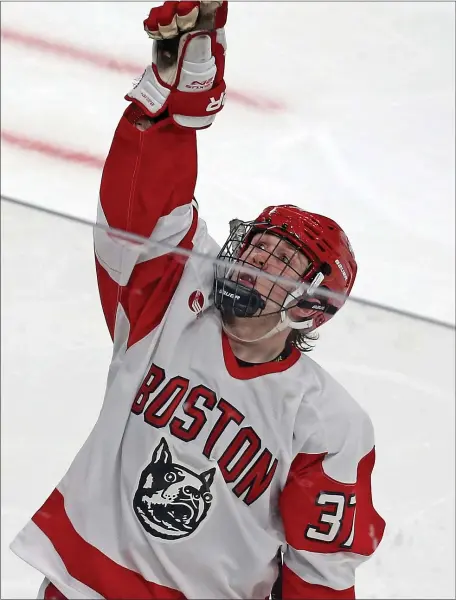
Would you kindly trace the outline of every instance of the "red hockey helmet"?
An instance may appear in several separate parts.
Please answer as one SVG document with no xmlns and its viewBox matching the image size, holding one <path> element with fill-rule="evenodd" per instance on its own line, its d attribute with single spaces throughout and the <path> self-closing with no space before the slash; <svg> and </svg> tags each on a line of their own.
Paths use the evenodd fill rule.
<svg viewBox="0 0 456 600">
<path fill-rule="evenodd" d="M 325 216 L 305 211 L 294 205 L 268 206 L 253 222 L 236 221 L 236 227 L 219 254 L 219 258 L 234 261 L 245 249 L 255 234 L 261 231 L 277 236 L 288 241 L 306 256 L 310 262 L 309 267 L 302 278 L 304 285 L 293 298 L 299 298 L 299 306 L 316 310 L 313 318 L 301 324 L 287 320 L 287 324 L 293 328 L 311 330 L 315 329 L 327 321 L 342 307 L 350 293 L 356 277 L 357 266 L 353 251 L 346 235 L 337 223 Z M 247 305 L 244 290 L 236 284 L 236 289 L 231 289 L 234 283 L 228 283 L 229 278 L 221 277 L 216 269 L 215 302 L 219 308 L 226 309 L 229 304 L 235 316 L 261 316 L 262 300 L 249 297 Z M 327 290 L 331 295 L 314 294 L 317 288 L 321 290 Z M 283 319 L 286 312 L 286 303 L 279 308 Z M 311 301 L 315 296 L 319 296 L 319 302 Z M 253 291 L 247 290 L 251 297 Z"/>
</svg>

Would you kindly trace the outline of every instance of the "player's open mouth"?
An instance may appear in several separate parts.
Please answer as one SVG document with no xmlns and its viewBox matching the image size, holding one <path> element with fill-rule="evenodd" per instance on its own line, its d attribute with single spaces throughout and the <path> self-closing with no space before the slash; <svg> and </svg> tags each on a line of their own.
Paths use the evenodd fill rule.
<svg viewBox="0 0 456 600">
<path fill-rule="evenodd" d="M 238 278 L 238 283 L 247 287 L 253 288 L 254 287 L 256 282 L 256 278 L 253 276 L 247 273 L 241 273 Z"/>
</svg>

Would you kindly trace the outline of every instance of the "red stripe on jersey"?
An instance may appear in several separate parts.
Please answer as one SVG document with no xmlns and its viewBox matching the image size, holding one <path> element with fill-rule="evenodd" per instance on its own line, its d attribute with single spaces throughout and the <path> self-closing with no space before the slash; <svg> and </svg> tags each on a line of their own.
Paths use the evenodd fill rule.
<svg viewBox="0 0 456 600">
<path fill-rule="evenodd" d="M 172 600 L 185 600 L 184 596 L 178 591 L 146 580 L 138 573 L 118 564 L 82 538 L 74 528 L 65 510 L 63 495 L 55 489 L 40 509 L 32 518 L 34 522 L 50 540 L 71 576 L 100 594 L 105 598 L 149 600 L 153 599 Z"/>
<path fill-rule="evenodd" d="M 169 253 L 161 257 L 136 265 L 127 287 L 122 288 L 120 301 L 130 323 L 130 332 L 127 346 L 128 348 L 149 334 L 161 321 L 169 305 L 182 276 L 188 257 Z M 189 250 L 193 249 L 193 239 L 198 223 L 198 213 L 194 208 L 192 225 L 178 247 Z"/>
<path fill-rule="evenodd" d="M 44 592 L 44 600 L 67 600 L 66 596 L 65 596 L 51 583 L 49 583 L 45 589 Z"/>
<path fill-rule="evenodd" d="M 162 319 L 178 285 L 188 258 L 169 253 L 161 257 L 153 259 L 135 266 L 127 286 L 121 287 L 113 280 L 96 257 L 96 269 L 99 291 L 102 302 L 103 313 L 112 339 L 114 339 L 115 323 L 119 300 L 130 322 L 130 333 L 127 348 L 142 339 L 156 327 Z M 193 246 L 192 241 L 198 222 L 198 217 L 195 209 L 192 226 L 178 247 L 191 250 Z"/>
<path fill-rule="evenodd" d="M 359 461 L 357 469 L 357 479 L 355 483 L 348 484 L 336 481 L 327 475 L 322 468 L 327 453 L 313 454 L 300 453 L 293 462 L 284 488 L 280 498 L 280 507 L 287 541 L 294 549 L 324 553 L 351 552 L 369 557 L 375 550 L 382 538 L 385 526 L 385 522 L 376 511 L 372 503 L 371 484 L 371 475 L 375 461 L 375 450 L 374 448 Z"/>
<path fill-rule="evenodd" d="M 282 598 L 288 600 L 296 599 L 307 600 L 355 600 L 355 588 L 353 587 L 343 590 L 337 590 L 324 586 L 316 584 L 311 584 L 303 580 L 285 565 L 283 565 L 283 571 Z"/>
<path fill-rule="evenodd" d="M 126 314 L 130 324 L 130 331 L 127 348 L 142 339 L 156 327 L 162 319 L 178 285 L 188 258 L 177 254 L 168 253 L 163 256 L 136 265 L 127 285 L 122 287 L 112 279 L 96 256 L 96 274 L 103 312 L 112 339 L 114 339 L 115 325 L 118 303 L 120 302 Z M 198 223 L 198 211 L 194 210 L 193 221 L 191 227 L 178 247 L 184 249 L 190 250 L 194 247 L 192 242 Z"/>
</svg>

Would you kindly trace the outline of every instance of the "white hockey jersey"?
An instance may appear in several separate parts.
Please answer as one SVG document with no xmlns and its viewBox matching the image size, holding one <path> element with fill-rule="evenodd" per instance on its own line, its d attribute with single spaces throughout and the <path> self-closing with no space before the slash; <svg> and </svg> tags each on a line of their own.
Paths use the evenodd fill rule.
<svg viewBox="0 0 456 600">
<path fill-rule="evenodd" d="M 186 260 L 159 246 L 145 251 L 101 230 L 95 230 L 95 249 L 100 295 L 114 345 L 105 398 L 98 421 L 62 481 L 13 542 L 11 550 L 44 574 L 67 598 L 215 599 L 268 597 L 277 575 L 276 554 L 280 547 L 284 550 L 283 598 L 354 598 L 355 567 L 372 554 L 383 535 L 384 523 L 372 505 L 370 479 L 374 461 L 374 438 L 369 418 L 343 388 L 307 356 L 294 349 L 286 360 L 247 367 L 240 366 L 222 329 L 220 315 L 212 303 L 213 265 L 195 255 Z M 215 256 L 218 251 L 192 201 L 196 180 L 196 134 L 178 129 L 167 119 L 142 133 L 132 125 L 136 109 L 129 107 L 119 123 L 104 170 L 100 193 L 99 222 L 162 242 Z"/>
</svg>

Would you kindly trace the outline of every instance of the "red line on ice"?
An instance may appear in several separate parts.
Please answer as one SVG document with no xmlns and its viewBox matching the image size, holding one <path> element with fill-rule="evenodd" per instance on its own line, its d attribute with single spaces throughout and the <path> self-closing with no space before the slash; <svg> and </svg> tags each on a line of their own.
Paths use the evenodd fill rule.
<svg viewBox="0 0 456 600">
<path fill-rule="evenodd" d="M 104 163 L 104 159 L 100 157 L 81 151 L 77 151 L 54 144 L 31 138 L 10 131 L 2 130 L 1 135 L 2 141 L 28 151 L 32 151 L 54 158 L 60 159 L 71 163 L 75 163 L 79 165 L 92 167 L 102 170 Z"/>
<path fill-rule="evenodd" d="M 101 69 L 110 70 L 122 73 L 128 73 L 133 77 L 143 73 L 144 65 L 139 65 L 135 63 L 121 60 L 93 51 L 57 41 L 52 41 L 46 38 L 6 27 L 1 29 L 1 36 L 4 41 L 23 46 L 27 48 L 52 54 L 60 57 L 88 63 Z M 229 88 L 229 100 L 260 110 L 280 111 L 286 109 L 284 104 L 267 98 L 249 95 Z"/>
</svg>

